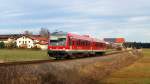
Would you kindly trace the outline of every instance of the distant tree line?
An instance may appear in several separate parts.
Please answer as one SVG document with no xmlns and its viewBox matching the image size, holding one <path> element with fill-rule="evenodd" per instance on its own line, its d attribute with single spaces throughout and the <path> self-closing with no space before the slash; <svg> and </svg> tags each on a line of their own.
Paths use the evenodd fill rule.
<svg viewBox="0 0 150 84">
<path fill-rule="evenodd" d="M 123 45 L 126 47 L 130 47 L 139 49 L 142 48 L 150 48 L 150 43 L 146 43 L 136 42 L 125 42 Z"/>
<path fill-rule="evenodd" d="M 48 38 L 49 36 L 49 30 L 46 28 L 41 28 L 39 31 L 39 35 L 42 37 Z M 33 32 L 28 30 L 25 30 L 23 34 L 28 36 L 32 36 L 33 34 Z"/>
</svg>

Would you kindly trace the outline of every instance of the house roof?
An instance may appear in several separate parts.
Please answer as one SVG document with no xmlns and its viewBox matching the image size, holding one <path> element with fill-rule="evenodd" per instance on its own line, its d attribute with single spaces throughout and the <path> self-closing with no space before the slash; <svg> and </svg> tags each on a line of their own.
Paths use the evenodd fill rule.
<svg viewBox="0 0 150 84">
<path fill-rule="evenodd" d="M 125 39 L 123 38 L 104 38 L 104 41 L 114 43 L 124 43 L 125 41 Z"/>
<path fill-rule="evenodd" d="M 38 42 L 35 44 L 46 45 L 49 43 L 46 41 L 39 41 L 41 42 Z"/>
<path fill-rule="evenodd" d="M 31 38 L 33 40 L 44 41 L 48 41 L 48 38 L 40 37 L 29 36 L 29 38 Z"/>
<path fill-rule="evenodd" d="M 18 38 L 22 36 L 22 34 L 10 34 L 6 35 L 0 35 L 0 39 L 4 39 L 13 38 Z"/>
<path fill-rule="evenodd" d="M 108 42 L 115 43 L 115 40 L 117 39 L 113 38 L 104 38 L 104 41 Z"/>
<path fill-rule="evenodd" d="M 8 34 L 4 35 L 0 35 L 0 40 L 5 40 L 9 38 L 14 39 L 21 38 L 19 37 L 26 36 L 34 40 L 44 41 L 48 41 L 48 39 L 40 37 L 40 35 L 35 35 L 29 36 L 22 34 Z"/>
<path fill-rule="evenodd" d="M 125 41 L 125 39 L 123 38 L 116 38 L 116 43 L 124 43 Z"/>
<path fill-rule="evenodd" d="M 27 37 L 33 40 L 37 40 L 40 41 L 35 43 L 35 44 L 39 44 L 44 45 L 48 44 L 48 38 L 41 37 L 40 35 L 36 35 L 28 36 L 24 35 Z"/>
</svg>

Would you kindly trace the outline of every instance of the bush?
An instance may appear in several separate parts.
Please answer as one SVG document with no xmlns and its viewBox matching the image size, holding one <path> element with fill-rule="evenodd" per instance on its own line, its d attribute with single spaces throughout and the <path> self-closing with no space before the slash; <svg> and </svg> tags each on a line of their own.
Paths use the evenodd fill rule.
<svg viewBox="0 0 150 84">
<path fill-rule="evenodd" d="M 0 48 L 5 48 L 5 43 L 4 42 L 0 42 Z"/>
<path fill-rule="evenodd" d="M 7 49 L 8 48 L 16 48 L 17 46 L 16 47 L 16 42 L 12 43 L 12 42 L 5 45 Z"/>
</svg>

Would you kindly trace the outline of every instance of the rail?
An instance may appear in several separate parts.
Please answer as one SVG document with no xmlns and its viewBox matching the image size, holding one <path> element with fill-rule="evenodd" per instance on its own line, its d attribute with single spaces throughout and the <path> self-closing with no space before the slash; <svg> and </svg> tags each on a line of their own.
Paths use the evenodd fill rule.
<svg viewBox="0 0 150 84">
<path fill-rule="evenodd" d="M 75 59 L 70 59 L 56 60 L 52 59 L 46 60 L 36 60 L 26 61 L 22 61 L 8 62 L 0 63 L 0 66 L 4 66 L 17 65 L 31 64 L 47 63 L 48 62 L 54 62 L 67 61 L 81 59 L 85 59 L 83 58 L 73 58 Z M 120 53 L 127 52 L 131 51 L 132 50 L 128 50 L 124 51 L 120 51 L 109 53 L 101 56 L 107 56 Z M 100 57 L 98 56 L 93 56 L 96 57 Z M 84 57 L 87 58 L 89 57 Z"/>
</svg>

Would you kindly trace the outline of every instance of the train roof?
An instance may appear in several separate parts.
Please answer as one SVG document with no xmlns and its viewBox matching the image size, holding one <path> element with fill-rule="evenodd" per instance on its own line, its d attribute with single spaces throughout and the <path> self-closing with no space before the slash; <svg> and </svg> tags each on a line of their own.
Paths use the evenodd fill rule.
<svg viewBox="0 0 150 84">
<path fill-rule="evenodd" d="M 99 39 L 93 38 L 86 35 L 80 35 L 69 33 L 67 34 L 73 38 L 83 40 L 92 41 L 105 43 L 106 42 Z"/>
<path fill-rule="evenodd" d="M 53 36 L 62 36 L 67 35 L 67 32 L 63 32 L 61 31 L 57 32 L 57 31 L 50 34 Z"/>
</svg>

